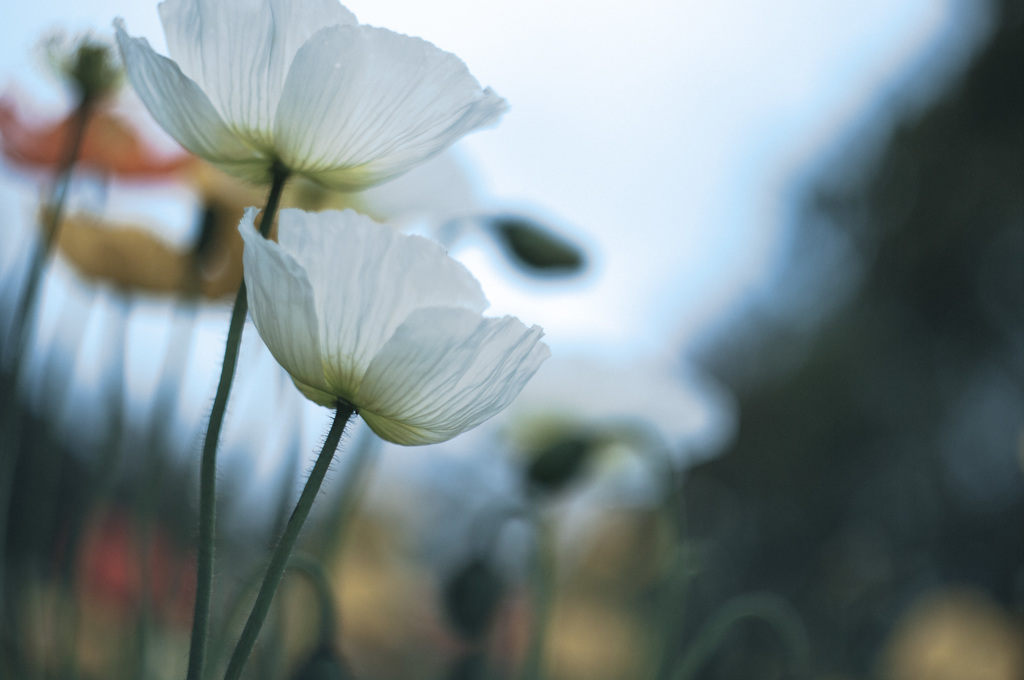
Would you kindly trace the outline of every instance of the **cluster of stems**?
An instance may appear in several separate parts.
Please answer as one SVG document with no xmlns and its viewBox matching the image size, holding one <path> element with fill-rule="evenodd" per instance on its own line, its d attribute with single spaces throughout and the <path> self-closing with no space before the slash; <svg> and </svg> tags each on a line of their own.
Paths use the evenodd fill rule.
<svg viewBox="0 0 1024 680">
<path fill-rule="evenodd" d="M 197 553 L 197 582 L 187 680 L 203 680 L 211 614 L 216 516 L 216 454 L 238 356 L 248 305 L 246 286 L 242 281 L 231 314 L 221 373 L 204 442 L 200 467 L 199 543 Z M 231 656 L 225 676 L 226 680 L 238 678 L 251 652 L 266 617 L 296 541 L 318 493 L 346 425 L 356 411 L 350 404 L 339 400 L 332 426 L 298 501 L 273 552 L 254 604 L 241 635 Z M 264 239 L 269 237 L 285 185 L 290 173 L 282 164 L 274 163 L 272 170 L 272 183 L 266 206 L 261 216 L 259 230 Z"/>
</svg>

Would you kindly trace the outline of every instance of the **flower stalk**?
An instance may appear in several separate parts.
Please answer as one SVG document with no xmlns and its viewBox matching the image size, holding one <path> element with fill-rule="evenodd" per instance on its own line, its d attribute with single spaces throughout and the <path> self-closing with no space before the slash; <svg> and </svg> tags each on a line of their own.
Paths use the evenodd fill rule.
<svg viewBox="0 0 1024 680">
<path fill-rule="evenodd" d="M 35 250 L 30 266 L 25 293 L 22 297 L 12 326 L 15 345 L 14 372 L 18 372 L 28 334 L 28 318 L 38 291 L 42 276 L 42 269 L 54 246 L 66 206 L 66 199 L 73 171 L 80 154 L 87 127 L 95 107 L 95 100 L 84 95 L 72 116 L 63 158 L 58 168 L 51 194 L 43 210 L 42 227 L 42 244 Z"/>
<path fill-rule="evenodd" d="M 667 680 L 693 680 L 705 664 L 719 648 L 727 633 L 737 624 L 749 619 L 763 621 L 774 629 L 784 647 L 793 677 L 807 677 L 810 655 L 807 631 L 797 612 L 786 600 L 772 592 L 754 592 L 738 596 L 727 603 L 708 620 L 699 631 L 683 657 L 668 676 Z"/>
<path fill-rule="evenodd" d="M 30 324 L 29 319 L 40 285 L 44 265 L 52 250 L 65 207 L 68 186 L 82 147 L 89 121 L 94 111 L 97 98 L 84 91 L 72 117 L 62 160 L 58 169 L 52 191 L 44 209 L 42 226 L 43 240 L 33 253 L 24 294 L 19 302 L 11 327 L 13 351 L 8 385 L 0 388 L 0 428 L 4 441 L 0 442 L 0 612 L 4 611 L 6 587 L 6 543 L 13 481 L 20 444 L 19 406 L 16 395 L 28 342 Z M 5 627 L 0 621 L 0 630 Z"/>
<path fill-rule="evenodd" d="M 81 155 L 87 130 L 99 104 L 114 88 L 120 77 L 121 71 L 112 58 L 108 47 L 86 39 L 78 44 L 69 55 L 59 61 L 59 68 L 77 94 L 77 103 L 70 117 L 67 133 L 51 192 L 43 210 L 42 225 L 42 244 L 35 252 L 31 263 L 25 294 L 20 302 L 13 324 L 15 347 L 15 377 L 27 341 L 28 317 L 35 299 L 42 274 L 42 268 L 53 249 L 66 206 L 68 192 L 73 171 Z"/>
<path fill-rule="evenodd" d="M 243 280 L 236 297 L 230 321 L 222 369 L 202 452 L 200 478 L 199 538 L 197 552 L 197 583 L 187 680 L 201 680 L 208 636 L 212 590 L 216 511 L 216 452 L 237 360 L 248 304 L 246 287 Z M 273 182 L 259 228 L 260 233 L 265 239 L 269 236 L 289 172 L 282 164 L 276 162 L 273 167 Z"/>
<path fill-rule="evenodd" d="M 321 451 L 305 485 L 295 508 L 275 549 L 252 610 L 230 660 L 224 680 L 237 680 L 254 646 L 288 562 L 294 545 L 320 488 L 347 423 L 356 410 L 346 402 L 339 400 L 334 420 Z"/>
<path fill-rule="evenodd" d="M 527 656 L 520 675 L 521 680 L 541 680 L 544 676 L 545 646 L 555 593 L 556 570 L 554 529 L 549 522 L 536 507 L 531 507 L 536 535 L 536 543 L 533 570 L 531 577 L 533 589 L 532 612 Z"/>
</svg>

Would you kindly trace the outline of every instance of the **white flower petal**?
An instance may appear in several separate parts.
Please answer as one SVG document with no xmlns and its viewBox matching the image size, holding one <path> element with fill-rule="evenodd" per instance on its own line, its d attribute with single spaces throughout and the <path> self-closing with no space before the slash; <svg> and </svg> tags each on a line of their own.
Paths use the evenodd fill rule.
<svg viewBox="0 0 1024 680">
<path fill-rule="evenodd" d="M 405 235 L 351 210 L 314 213 L 286 208 L 279 213 L 278 230 L 280 246 L 302 267 L 313 288 L 319 322 L 319 339 L 327 382 L 338 395 L 347 396 L 347 390 L 357 389 L 373 357 L 414 309 L 431 306 L 460 307 L 480 314 L 488 305 L 479 284 L 464 266 L 448 256 L 438 244 L 423 238 Z"/>
<path fill-rule="evenodd" d="M 509 316 L 499 319 L 485 318 L 463 309 L 432 308 L 416 310 L 397 330 L 372 361 L 356 399 L 360 413 L 369 426 L 383 438 L 405 445 L 435 443 L 449 439 L 489 418 L 507 406 L 518 394 L 551 352 L 540 340 L 544 332 L 538 327 L 527 328 L 519 319 Z"/>
<path fill-rule="evenodd" d="M 295 55 L 282 92 L 275 123 L 275 142 L 278 155 L 290 168 L 324 184 L 341 189 L 363 188 L 386 180 L 439 153 L 467 133 L 497 121 L 507 108 L 506 102 L 489 89 L 483 91 L 460 59 L 423 40 L 368 26 L 336 26 L 318 31 Z"/>
<path fill-rule="evenodd" d="M 145 39 L 128 37 L 120 18 L 115 21 L 117 40 L 125 66 L 127 76 L 133 87 L 159 124 L 177 141 L 191 152 L 208 160 L 237 170 L 228 170 L 236 174 L 248 175 L 268 164 L 238 139 L 225 123 L 201 88 L 184 74 L 174 62 L 156 53 Z"/>
<path fill-rule="evenodd" d="M 290 374 L 298 387 L 309 399 L 326 406 L 332 406 L 338 397 L 327 390 L 321 363 L 318 322 L 313 289 L 304 269 L 277 244 L 262 237 L 254 226 L 256 208 L 247 208 L 239 226 L 244 242 L 244 276 L 248 294 L 249 312 L 260 335 L 275 358 Z"/>
<path fill-rule="evenodd" d="M 287 73 L 296 52 L 318 29 L 339 24 L 356 24 L 356 17 L 336 0 L 192 0 L 167 0 L 158 5 L 170 55 L 178 64 L 183 72 L 202 88 L 228 125 L 251 144 L 268 153 L 273 150 L 273 121 Z"/>
</svg>

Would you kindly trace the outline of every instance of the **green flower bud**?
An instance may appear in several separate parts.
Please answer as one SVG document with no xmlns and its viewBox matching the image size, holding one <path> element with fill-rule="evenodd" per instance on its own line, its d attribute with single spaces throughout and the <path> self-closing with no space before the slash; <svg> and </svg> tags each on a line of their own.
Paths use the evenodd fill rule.
<svg viewBox="0 0 1024 680">
<path fill-rule="evenodd" d="M 512 258 L 516 264 L 539 273 L 560 275 L 580 273 L 586 265 L 585 258 L 582 248 L 538 223 L 517 215 L 506 215 L 492 218 L 491 223 L 493 234 L 499 243 Z"/>
<path fill-rule="evenodd" d="M 80 36 L 72 40 L 61 32 L 45 40 L 45 50 L 48 60 L 60 76 L 68 81 L 83 101 L 98 101 L 118 87 L 123 76 L 123 69 L 111 46 L 95 40 L 89 35 Z"/>
</svg>

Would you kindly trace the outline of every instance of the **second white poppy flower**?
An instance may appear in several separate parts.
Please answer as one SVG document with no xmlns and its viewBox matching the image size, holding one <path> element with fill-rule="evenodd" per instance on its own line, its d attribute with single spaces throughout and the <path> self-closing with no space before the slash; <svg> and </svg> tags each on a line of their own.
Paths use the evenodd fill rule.
<svg viewBox="0 0 1024 680">
<path fill-rule="evenodd" d="M 270 182 L 274 163 L 336 190 L 362 189 L 395 177 L 442 151 L 467 133 L 496 122 L 508 107 L 492 90 L 482 88 L 460 59 L 423 40 L 358 23 L 354 15 L 335 0 L 165 0 L 159 6 L 171 59 L 155 53 L 145 39 L 129 37 L 120 18 L 114 24 L 128 79 L 158 123 L 185 148 L 236 177 L 259 183 Z"/>
<path fill-rule="evenodd" d="M 278 226 L 279 243 L 263 239 L 255 229 L 256 208 L 247 209 L 239 228 L 245 241 L 244 272 L 252 318 L 264 342 L 304 395 L 320 405 L 333 406 L 341 399 L 353 405 L 371 428 L 384 439 L 407 446 L 445 441 L 483 422 L 507 406 L 514 399 L 550 353 L 537 326 L 527 327 L 515 317 L 485 318 L 481 314 L 488 304 L 476 279 L 436 243 L 420 237 L 406 235 L 351 210 L 308 213 L 298 210 L 281 210 Z"/>
</svg>

